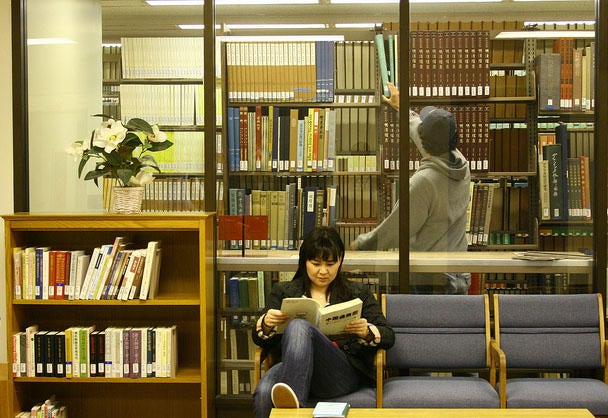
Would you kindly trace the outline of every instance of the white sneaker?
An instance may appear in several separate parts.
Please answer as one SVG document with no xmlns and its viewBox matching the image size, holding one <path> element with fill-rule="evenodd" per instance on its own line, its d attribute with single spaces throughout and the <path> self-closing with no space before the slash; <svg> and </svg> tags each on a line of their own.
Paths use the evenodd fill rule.
<svg viewBox="0 0 608 418">
<path fill-rule="evenodd" d="M 284 383 L 276 383 L 272 388 L 271 397 L 273 404 L 276 408 L 299 408 L 299 402 L 295 393 L 290 386 Z"/>
</svg>

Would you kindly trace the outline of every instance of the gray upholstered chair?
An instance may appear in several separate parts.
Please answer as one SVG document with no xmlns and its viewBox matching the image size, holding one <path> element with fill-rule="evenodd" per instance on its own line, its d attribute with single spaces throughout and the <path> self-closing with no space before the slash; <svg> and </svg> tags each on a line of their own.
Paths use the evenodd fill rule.
<svg viewBox="0 0 608 418">
<path fill-rule="evenodd" d="M 515 408 L 587 408 L 595 415 L 608 415 L 608 382 L 605 368 L 607 350 L 604 333 L 604 312 L 601 294 L 581 294 L 577 295 L 494 295 L 494 314 L 495 338 L 492 343 L 492 368 L 499 368 L 498 388 L 502 407 Z M 534 371 L 533 377 L 524 377 L 522 371 Z M 568 373 L 567 377 L 556 377 L 564 372 Z M 553 372 L 553 377 L 548 377 L 547 372 Z M 513 375 L 517 370 L 520 375 Z"/>
<path fill-rule="evenodd" d="M 395 345 L 384 353 L 384 369 L 421 369 L 450 372 L 458 371 L 489 372 L 489 352 L 490 330 L 488 295 L 429 295 L 391 294 L 382 296 L 388 323 L 395 331 Z M 383 408 L 499 408 L 499 398 L 493 384 L 484 378 L 475 376 L 417 375 L 411 375 L 386 377 L 378 383 Z"/>
</svg>

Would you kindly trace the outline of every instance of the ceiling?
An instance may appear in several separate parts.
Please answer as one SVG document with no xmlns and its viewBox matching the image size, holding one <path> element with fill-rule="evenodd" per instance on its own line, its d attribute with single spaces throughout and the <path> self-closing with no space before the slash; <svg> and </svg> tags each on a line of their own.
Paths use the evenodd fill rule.
<svg viewBox="0 0 608 418">
<path fill-rule="evenodd" d="M 338 23 L 360 23 L 393 22 L 398 21 L 399 5 L 395 4 L 372 4 L 330 4 L 325 0 L 321 0 L 319 5 L 248 5 L 216 6 L 216 24 L 257 23 L 325 23 L 331 25 Z M 500 3 L 436 4 L 411 4 L 411 21 L 532 20 L 594 20 L 594 0 L 529 2 L 513 2 L 513 0 L 504 0 Z M 185 31 L 178 28 L 177 24 L 203 24 L 203 6 L 173 6 L 155 7 L 147 5 L 144 0 L 100 0 L 102 8 L 104 42 L 118 42 L 122 36 L 202 36 L 202 31 Z M 324 34 L 344 33 L 344 29 L 327 29 Z M 253 32 L 240 32 L 233 31 L 233 35 L 251 35 Z M 274 34 L 266 29 L 263 34 Z M 285 35 L 285 29 L 277 34 Z"/>
</svg>

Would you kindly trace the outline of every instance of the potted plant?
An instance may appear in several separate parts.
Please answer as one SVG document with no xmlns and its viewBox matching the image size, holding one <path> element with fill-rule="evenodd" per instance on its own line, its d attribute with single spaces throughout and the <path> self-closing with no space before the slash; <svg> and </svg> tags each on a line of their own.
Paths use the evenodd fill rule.
<svg viewBox="0 0 608 418">
<path fill-rule="evenodd" d="M 145 185 L 151 183 L 154 179 L 152 172 L 162 172 L 151 153 L 166 150 L 174 144 L 168 140 L 166 134 L 160 130 L 156 124 L 152 125 L 140 118 L 132 118 L 125 124 L 106 115 L 99 114 L 93 116 L 106 118 L 97 128 L 93 130 L 89 140 L 80 140 L 73 142 L 65 151 L 80 161 L 78 168 L 78 177 L 81 178 L 89 160 L 94 160 L 95 166 L 84 174 L 84 180 L 93 180 L 98 187 L 99 177 L 106 176 L 115 180 L 116 186 L 112 189 L 113 195 L 112 209 L 116 212 L 127 213 L 141 212 L 141 205 Z"/>
</svg>

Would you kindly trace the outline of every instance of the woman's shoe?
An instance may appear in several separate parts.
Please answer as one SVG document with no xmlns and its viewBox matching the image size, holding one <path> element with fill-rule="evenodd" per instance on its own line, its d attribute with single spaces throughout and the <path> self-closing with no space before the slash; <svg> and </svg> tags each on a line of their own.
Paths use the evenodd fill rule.
<svg viewBox="0 0 608 418">
<path fill-rule="evenodd" d="M 276 383 L 272 388 L 271 397 L 273 404 L 276 408 L 299 408 L 299 402 L 295 393 L 290 386 L 284 383 Z"/>
</svg>

